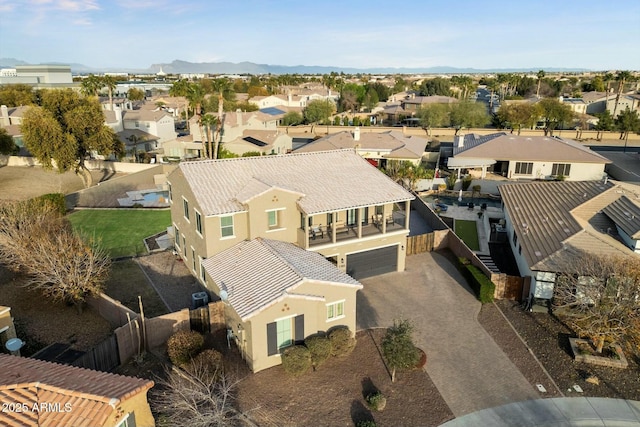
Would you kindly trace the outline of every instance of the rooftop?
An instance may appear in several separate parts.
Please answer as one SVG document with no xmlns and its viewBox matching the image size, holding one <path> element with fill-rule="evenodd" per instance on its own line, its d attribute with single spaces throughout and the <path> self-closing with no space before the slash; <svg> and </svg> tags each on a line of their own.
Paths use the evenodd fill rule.
<svg viewBox="0 0 640 427">
<path fill-rule="evenodd" d="M 333 150 L 308 153 L 187 162 L 183 162 L 169 177 L 169 182 L 177 174 L 182 174 L 189 184 L 205 216 L 226 214 L 245 211 L 242 200 L 248 200 L 247 191 L 254 196 L 271 188 L 277 188 L 301 194 L 297 204 L 302 212 L 312 215 L 328 212 L 412 200 L 414 196 L 383 174 L 352 150 Z M 253 183 L 261 183 L 257 188 Z"/>
<path fill-rule="evenodd" d="M 362 285 L 350 276 L 340 270 L 318 253 L 307 251 L 290 243 L 266 239 L 259 238 L 249 241 L 243 241 L 232 247 L 203 261 L 203 266 L 221 290 L 226 290 L 229 303 L 244 321 L 285 297 L 298 297 L 324 300 L 324 295 L 304 295 L 295 293 L 295 288 L 306 280 L 318 281 L 361 289 Z"/>
</svg>

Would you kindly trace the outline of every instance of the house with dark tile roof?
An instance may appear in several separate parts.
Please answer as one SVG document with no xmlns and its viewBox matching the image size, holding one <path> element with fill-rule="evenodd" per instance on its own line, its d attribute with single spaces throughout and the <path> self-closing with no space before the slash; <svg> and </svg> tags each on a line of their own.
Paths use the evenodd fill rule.
<svg viewBox="0 0 640 427">
<path fill-rule="evenodd" d="M 0 353 L 0 401 L 3 405 L 0 414 L 0 425 L 10 427 L 55 427 L 88 426 L 97 427 L 154 426 L 155 422 L 147 400 L 147 393 L 154 385 L 153 381 L 108 373 Z"/>
<path fill-rule="evenodd" d="M 552 298 L 556 278 L 563 274 L 576 274 L 571 268 L 572 261 L 584 254 L 640 257 L 640 253 L 636 252 L 637 239 L 632 246 L 630 240 L 624 237 L 623 232 L 638 237 L 638 224 L 633 213 L 640 211 L 640 191 L 635 187 L 600 180 L 595 181 L 511 183 L 498 186 L 502 198 L 509 243 L 517 263 L 521 276 L 530 278 L 530 293 L 532 297 L 548 300 Z"/>
<path fill-rule="evenodd" d="M 487 135 L 468 134 L 456 136 L 453 145 L 453 156 L 448 159 L 447 167 L 458 171 L 458 176 L 463 169 L 475 171 L 480 178 L 484 178 L 489 171 L 511 179 L 526 180 L 545 180 L 561 178 L 568 181 L 597 180 L 604 176 L 604 169 L 611 161 L 577 142 L 567 138 L 539 136 L 523 136 L 501 132 Z"/>
</svg>

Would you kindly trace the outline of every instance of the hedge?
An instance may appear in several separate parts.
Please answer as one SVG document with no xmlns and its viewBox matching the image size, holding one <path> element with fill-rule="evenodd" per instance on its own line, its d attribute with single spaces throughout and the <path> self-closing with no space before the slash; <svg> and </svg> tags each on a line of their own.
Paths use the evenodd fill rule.
<svg viewBox="0 0 640 427">
<path fill-rule="evenodd" d="M 313 366 L 317 368 L 328 359 L 331 355 L 332 349 L 332 345 L 328 337 L 322 336 L 313 336 L 305 339 L 305 346 L 309 349 Z"/>
<path fill-rule="evenodd" d="M 179 331 L 170 337 L 167 342 L 167 353 L 172 363 L 179 366 L 190 362 L 193 357 L 200 352 L 204 344 L 204 337 L 196 331 Z"/>
<path fill-rule="evenodd" d="M 465 258 L 459 258 L 459 266 L 461 271 L 469 283 L 481 303 L 489 303 L 493 301 L 495 292 L 495 285 L 483 272 L 473 265 Z"/>
<path fill-rule="evenodd" d="M 331 343 L 331 354 L 338 357 L 347 355 L 351 353 L 354 349 L 356 344 L 356 340 L 350 330 L 346 327 L 338 327 L 329 332 L 329 339 Z"/>
<path fill-rule="evenodd" d="M 64 194 L 60 193 L 49 193 L 34 198 L 33 201 L 38 205 L 42 206 L 48 203 L 52 205 L 59 214 L 63 215 L 66 213 L 66 205 L 65 198 Z"/>
<path fill-rule="evenodd" d="M 282 353 L 281 359 L 284 371 L 294 376 L 300 376 L 309 370 L 312 364 L 310 351 L 306 347 L 299 345 L 295 345 L 285 349 Z"/>
</svg>

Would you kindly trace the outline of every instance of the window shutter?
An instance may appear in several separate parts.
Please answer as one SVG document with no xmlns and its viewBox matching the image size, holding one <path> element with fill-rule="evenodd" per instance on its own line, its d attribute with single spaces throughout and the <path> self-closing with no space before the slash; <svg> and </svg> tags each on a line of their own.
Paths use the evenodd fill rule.
<svg viewBox="0 0 640 427">
<path fill-rule="evenodd" d="M 278 353 L 277 338 L 277 326 L 276 322 L 272 322 L 267 324 L 267 340 L 268 356 L 274 355 Z"/>
<path fill-rule="evenodd" d="M 304 341 L 305 334 L 304 333 L 304 315 L 299 315 L 295 317 L 295 323 L 294 327 L 295 331 L 295 341 Z"/>
</svg>

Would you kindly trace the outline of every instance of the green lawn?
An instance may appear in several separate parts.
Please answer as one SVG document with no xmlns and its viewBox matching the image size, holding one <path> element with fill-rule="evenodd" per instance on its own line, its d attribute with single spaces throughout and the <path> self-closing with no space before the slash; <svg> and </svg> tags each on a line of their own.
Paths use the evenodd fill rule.
<svg viewBox="0 0 640 427">
<path fill-rule="evenodd" d="M 461 238 L 470 249 L 476 251 L 480 249 L 479 242 L 476 225 L 476 221 L 462 220 L 456 219 L 454 223 L 454 231 L 457 236 Z"/>
<path fill-rule="evenodd" d="M 171 223 L 170 210 L 108 210 L 88 209 L 76 212 L 68 216 L 74 228 L 86 235 L 99 239 L 104 248 L 114 257 L 131 256 L 145 253 L 144 238 L 158 233 L 166 229 Z"/>
</svg>

